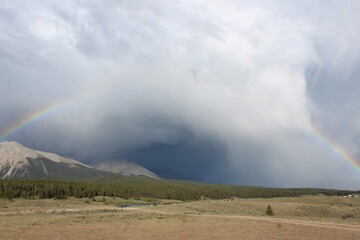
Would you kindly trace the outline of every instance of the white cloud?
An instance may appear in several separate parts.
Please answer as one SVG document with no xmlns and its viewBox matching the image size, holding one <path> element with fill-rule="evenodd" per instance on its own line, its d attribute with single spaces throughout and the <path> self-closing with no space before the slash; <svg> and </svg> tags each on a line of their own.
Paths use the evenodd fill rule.
<svg viewBox="0 0 360 240">
<path fill-rule="evenodd" d="M 79 105 L 47 120 L 48 126 L 36 126 L 37 131 L 55 127 L 57 139 L 64 141 L 61 145 L 53 144 L 55 136 L 38 134 L 31 129 L 23 132 L 52 149 L 64 152 L 88 151 L 89 155 L 159 142 L 172 143 L 179 137 L 176 129 L 183 127 L 198 135 L 218 138 L 227 146 L 235 169 L 245 175 L 247 170 L 262 166 L 274 166 L 269 171 L 261 170 L 262 178 L 271 184 L 288 185 L 281 180 L 293 175 L 293 185 L 325 185 L 330 175 L 334 175 L 341 163 L 302 134 L 296 134 L 299 130 L 298 123 L 311 125 L 315 117 L 321 118 L 321 93 L 316 93 L 324 80 L 327 72 L 349 77 L 356 68 L 359 56 L 358 31 L 350 26 L 358 19 L 354 10 L 359 8 L 357 2 L 331 3 L 320 1 L 291 4 L 282 2 L 214 1 L 93 1 L 84 3 L 80 1 L 55 3 L 35 1 L 19 4 L 12 1 L 2 1 L 0 28 L 5 34 L 0 35 L 0 61 L 2 76 L 13 84 L 0 89 L 0 93 L 7 98 L 16 109 L 9 113 L 8 104 L 0 104 L 0 111 L 9 116 L 0 121 L 6 123 L 23 114 L 26 109 L 36 109 L 39 105 L 92 90 L 102 93 L 83 105 Z M 248 152 L 241 157 L 249 143 L 254 150 Z M 314 69 L 310 79 L 305 77 L 310 68 Z M 255 180 L 249 175 L 249 183 L 263 184 Z M 348 173 L 339 172 L 337 180 Z M 332 167 L 320 168 L 330 163 Z M 333 186 L 342 186 L 337 181 Z M 190 71 L 196 71 L 196 76 Z"/>
</svg>

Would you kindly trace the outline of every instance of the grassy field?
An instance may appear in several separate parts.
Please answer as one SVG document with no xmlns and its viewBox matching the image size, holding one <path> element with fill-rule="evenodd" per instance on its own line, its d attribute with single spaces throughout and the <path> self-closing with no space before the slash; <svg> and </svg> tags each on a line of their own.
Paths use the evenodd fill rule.
<svg viewBox="0 0 360 240">
<path fill-rule="evenodd" d="M 0 200 L 0 239 L 163 239 L 348 239 L 360 239 L 360 198 L 346 198 L 334 196 L 302 196 L 304 197 L 242 199 L 236 198 L 221 200 L 206 200 L 186 202 L 167 200 L 157 200 L 144 198 L 132 199 L 126 199 L 107 197 L 99 197 L 82 199 L 70 198 L 65 200 L 43 199 L 28 199 Z M 118 204 L 126 204 L 142 203 L 154 203 L 154 205 L 141 207 L 119 208 Z M 272 218 L 265 215 L 266 207 L 270 204 L 275 214 Z"/>
</svg>

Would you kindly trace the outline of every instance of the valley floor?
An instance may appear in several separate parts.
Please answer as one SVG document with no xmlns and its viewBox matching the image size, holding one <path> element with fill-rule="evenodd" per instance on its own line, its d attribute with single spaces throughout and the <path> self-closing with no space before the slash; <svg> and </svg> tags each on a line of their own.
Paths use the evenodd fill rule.
<svg viewBox="0 0 360 240">
<path fill-rule="evenodd" d="M 123 203 L 130 200 L 107 198 L 105 202 L 99 197 L 94 201 L 88 199 L 48 200 L 33 200 L 17 199 L 13 201 L 0 200 L 0 239 L 134 239 L 348 239 L 360 239 L 360 199 L 353 198 L 345 199 L 341 197 L 309 196 L 298 198 L 246 199 L 211 200 L 179 203 L 168 201 L 165 205 L 137 207 L 124 209 L 117 207 L 118 203 Z M 263 216 L 269 203 L 272 207 L 276 216 L 272 217 Z"/>
</svg>

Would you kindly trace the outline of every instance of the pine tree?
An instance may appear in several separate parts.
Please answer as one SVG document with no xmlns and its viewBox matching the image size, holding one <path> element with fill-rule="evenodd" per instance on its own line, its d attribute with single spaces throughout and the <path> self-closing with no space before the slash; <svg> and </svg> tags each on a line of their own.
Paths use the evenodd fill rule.
<svg viewBox="0 0 360 240">
<path fill-rule="evenodd" d="M 268 206 L 265 214 L 268 216 L 273 216 L 274 214 L 270 204 Z"/>
</svg>

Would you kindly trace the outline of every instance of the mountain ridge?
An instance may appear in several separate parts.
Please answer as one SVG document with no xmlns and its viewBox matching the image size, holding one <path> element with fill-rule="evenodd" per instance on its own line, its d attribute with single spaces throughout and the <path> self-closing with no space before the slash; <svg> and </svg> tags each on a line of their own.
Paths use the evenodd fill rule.
<svg viewBox="0 0 360 240">
<path fill-rule="evenodd" d="M 96 181 L 114 174 L 128 176 L 136 176 L 149 177 L 159 179 L 157 175 L 137 164 L 124 160 L 119 165 L 109 164 L 110 161 L 105 162 L 102 167 L 109 169 L 98 169 L 70 158 L 63 157 L 58 154 L 36 150 L 26 147 L 15 141 L 4 141 L 0 143 L 0 179 L 47 179 L 85 181 Z"/>
<path fill-rule="evenodd" d="M 101 170 L 119 174 L 127 176 L 142 176 L 159 179 L 160 177 L 154 173 L 138 164 L 133 162 L 131 162 L 126 159 L 112 159 L 114 160 L 104 161 L 99 163 L 93 166 L 95 168 Z"/>
<path fill-rule="evenodd" d="M 5 141 L 0 143 L 0 178 L 12 178 L 33 177 L 30 168 L 34 170 L 32 165 L 38 165 L 38 168 L 43 170 L 41 175 L 44 177 L 49 176 L 49 172 L 44 161 L 45 159 L 51 161 L 55 163 L 68 165 L 69 168 L 83 167 L 92 169 L 92 167 L 70 158 L 66 158 L 61 156 L 54 153 L 45 152 L 28 148 L 15 141 Z M 41 177 L 39 176 L 33 176 L 34 177 Z"/>
</svg>

